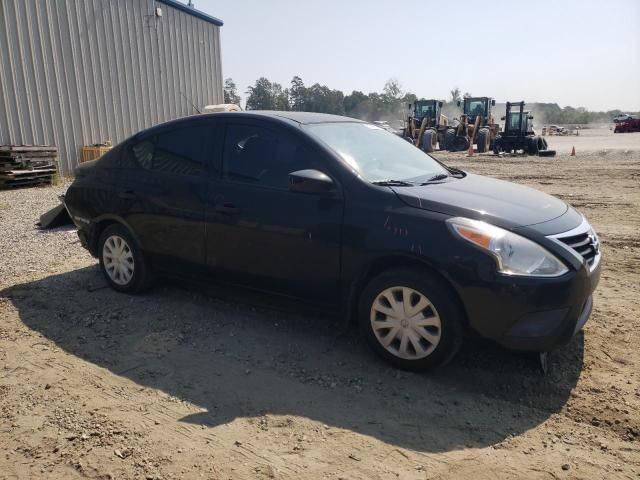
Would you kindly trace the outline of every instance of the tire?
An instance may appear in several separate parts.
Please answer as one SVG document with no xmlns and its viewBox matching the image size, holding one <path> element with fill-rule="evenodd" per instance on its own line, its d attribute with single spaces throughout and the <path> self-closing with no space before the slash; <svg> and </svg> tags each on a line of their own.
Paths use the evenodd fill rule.
<svg viewBox="0 0 640 480">
<path fill-rule="evenodd" d="M 445 144 L 441 145 L 441 149 L 446 150 L 450 150 L 452 146 L 456 136 L 456 132 L 455 129 L 450 128 L 445 131 L 444 136 L 444 143 Z"/>
<path fill-rule="evenodd" d="M 547 149 L 547 145 L 546 141 L 543 137 L 539 136 L 536 136 L 538 137 L 533 137 L 537 139 L 537 141 L 538 151 Z"/>
<path fill-rule="evenodd" d="M 546 150 L 548 149 L 548 145 L 547 141 L 543 136 L 539 136 L 540 139 L 542 140 L 543 148 L 539 148 L 539 150 Z"/>
<path fill-rule="evenodd" d="M 497 135 L 494 141 L 493 146 L 493 150 L 494 154 L 498 155 L 501 152 L 502 148 L 502 137 L 499 135 Z"/>
<path fill-rule="evenodd" d="M 464 136 L 455 136 L 451 145 L 450 146 L 449 150 L 452 151 L 456 152 L 461 151 L 466 151 L 469 147 L 470 146 L 468 137 Z"/>
<path fill-rule="evenodd" d="M 482 153 L 487 152 L 489 149 L 490 134 L 489 129 L 485 128 L 481 128 L 478 132 L 477 139 L 477 152 Z"/>
<path fill-rule="evenodd" d="M 425 131 L 423 135 L 422 142 L 422 148 L 424 151 L 429 153 L 434 151 L 437 141 L 437 136 L 435 131 L 430 129 Z"/>
<path fill-rule="evenodd" d="M 98 252 L 100 267 L 108 283 L 114 290 L 125 293 L 139 293 L 145 290 L 150 286 L 151 280 L 145 260 L 139 247 L 127 229 L 118 224 L 108 226 L 102 233 L 98 243 Z"/>
<path fill-rule="evenodd" d="M 420 269 L 402 268 L 386 271 L 373 278 L 364 289 L 360 297 L 358 312 L 358 319 L 362 333 L 373 350 L 390 363 L 402 369 L 420 371 L 445 364 L 453 358 L 462 344 L 464 333 L 464 315 L 455 295 L 448 285 L 438 278 Z M 407 297 L 413 309 L 407 312 L 403 305 Z M 389 343 L 385 346 L 383 342 L 388 339 Z M 392 326 L 385 328 L 385 322 Z M 420 303 L 425 304 L 420 311 Z"/>
<path fill-rule="evenodd" d="M 535 137 L 527 137 L 527 151 L 528 155 L 538 155 L 539 150 L 539 146 L 538 137 L 533 136 Z"/>
<path fill-rule="evenodd" d="M 537 154 L 541 157 L 552 157 L 556 155 L 556 151 L 554 150 L 540 150 Z"/>
</svg>

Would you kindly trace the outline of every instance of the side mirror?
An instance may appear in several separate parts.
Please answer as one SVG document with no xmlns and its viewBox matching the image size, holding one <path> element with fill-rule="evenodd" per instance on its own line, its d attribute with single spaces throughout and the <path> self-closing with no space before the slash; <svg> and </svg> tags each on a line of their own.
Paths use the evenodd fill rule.
<svg viewBox="0 0 640 480">
<path fill-rule="evenodd" d="M 535 118 L 533 117 L 535 116 L 531 115 L 527 117 L 529 118 L 528 119 L 532 120 Z"/>
<path fill-rule="evenodd" d="M 457 104 L 457 106 L 460 107 L 461 105 L 461 103 L 458 99 Z"/>
<path fill-rule="evenodd" d="M 507 118 L 504 116 L 502 116 L 501 119 L 503 121 Z"/>
<path fill-rule="evenodd" d="M 495 99 L 492 99 L 491 101 L 491 105 L 494 106 L 496 105 Z"/>
<path fill-rule="evenodd" d="M 308 169 L 291 172 L 288 177 L 288 186 L 290 191 L 302 193 L 312 194 L 329 195 L 335 192 L 335 188 L 333 180 L 326 174 L 317 170 Z"/>
</svg>

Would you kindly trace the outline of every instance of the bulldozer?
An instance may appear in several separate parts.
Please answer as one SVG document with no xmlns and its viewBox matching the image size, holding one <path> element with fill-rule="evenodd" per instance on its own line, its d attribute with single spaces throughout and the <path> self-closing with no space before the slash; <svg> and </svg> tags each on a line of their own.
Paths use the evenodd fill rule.
<svg viewBox="0 0 640 480">
<path fill-rule="evenodd" d="M 404 137 L 426 152 L 432 152 L 437 149 L 446 149 L 446 145 L 444 145 L 445 133 L 448 127 L 448 118 L 440 112 L 444 102 L 432 99 L 427 100 L 416 100 L 413 104 L 408 104 L 408 114 L 405 120 L 405 126 L 403 132 Z"/>
<path fill-rule="evenodd" d="M 491 106 L 495 106 L 495 100 L 489 97 L 466 97 L 461 101 L 456 102 L 460 108 L 462 104 L 463 112 L 460 118 L 457 126 L 446 129 L 443 142 L 449 151 L 463 151 L 476 144 L 478 153 L 488 152 L 493 146 L 493 142 L 498 132 L 498 125 L 494 122 L 491 110 Z"/>
<path fill-rule="evenodd" d="M 525 111 L 525 101 L 519 102 L 506 102 L 506 114 L 500 119 L 505 122 L 503 131 L 498 134 L 493 143 L 493 153 L 498 154 L 501 152 L 513 152 L 522 151 L 530 155 L 551 156 L 555 155 L 555 151 L 549 149 L 545 138 L 535 134 L 532 123 L 533 117 L 529 111 Z"/>
</svg>

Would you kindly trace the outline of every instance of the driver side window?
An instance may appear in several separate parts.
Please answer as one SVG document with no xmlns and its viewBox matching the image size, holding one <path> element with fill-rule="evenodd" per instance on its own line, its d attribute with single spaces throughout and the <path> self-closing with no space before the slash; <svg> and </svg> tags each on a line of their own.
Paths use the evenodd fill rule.
<svg viewBox="0 0 640 480">
<path fill-rule="evenodd" d="M 300 142 L 291 135 L 255 125 L 230 124 L 227 128 L 225 138 L 223 161 L 223 177 L 231 181 L 255 184 L 261 186 L 282 189 L 288 189 L 288 174 L 294 171 L 313 167 L 310 156 Z"/>
</svg>

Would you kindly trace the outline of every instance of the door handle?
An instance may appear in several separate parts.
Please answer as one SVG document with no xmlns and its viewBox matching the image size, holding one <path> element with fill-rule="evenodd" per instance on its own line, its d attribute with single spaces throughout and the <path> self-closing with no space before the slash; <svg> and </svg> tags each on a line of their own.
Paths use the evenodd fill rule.
<svg viewBox="0 0 640 480">
<path fill-rule="evenodd" d="M 225 203 L 221 205 L 217 205 L 215 208 L 215 212 L 226 215 L 232 215 L 236 214 L 240 211 L 239 210 L 234 204 L 230 203 Z"/>
<path fill-rule="evenodd" d="M 130 191 L 123 191 L 125 192 L 121 192 L 118 194 L 119 198 L 123 199 L 132 200 L 137 198 L 137 196 L 134 192 Z"/>
</svg>

